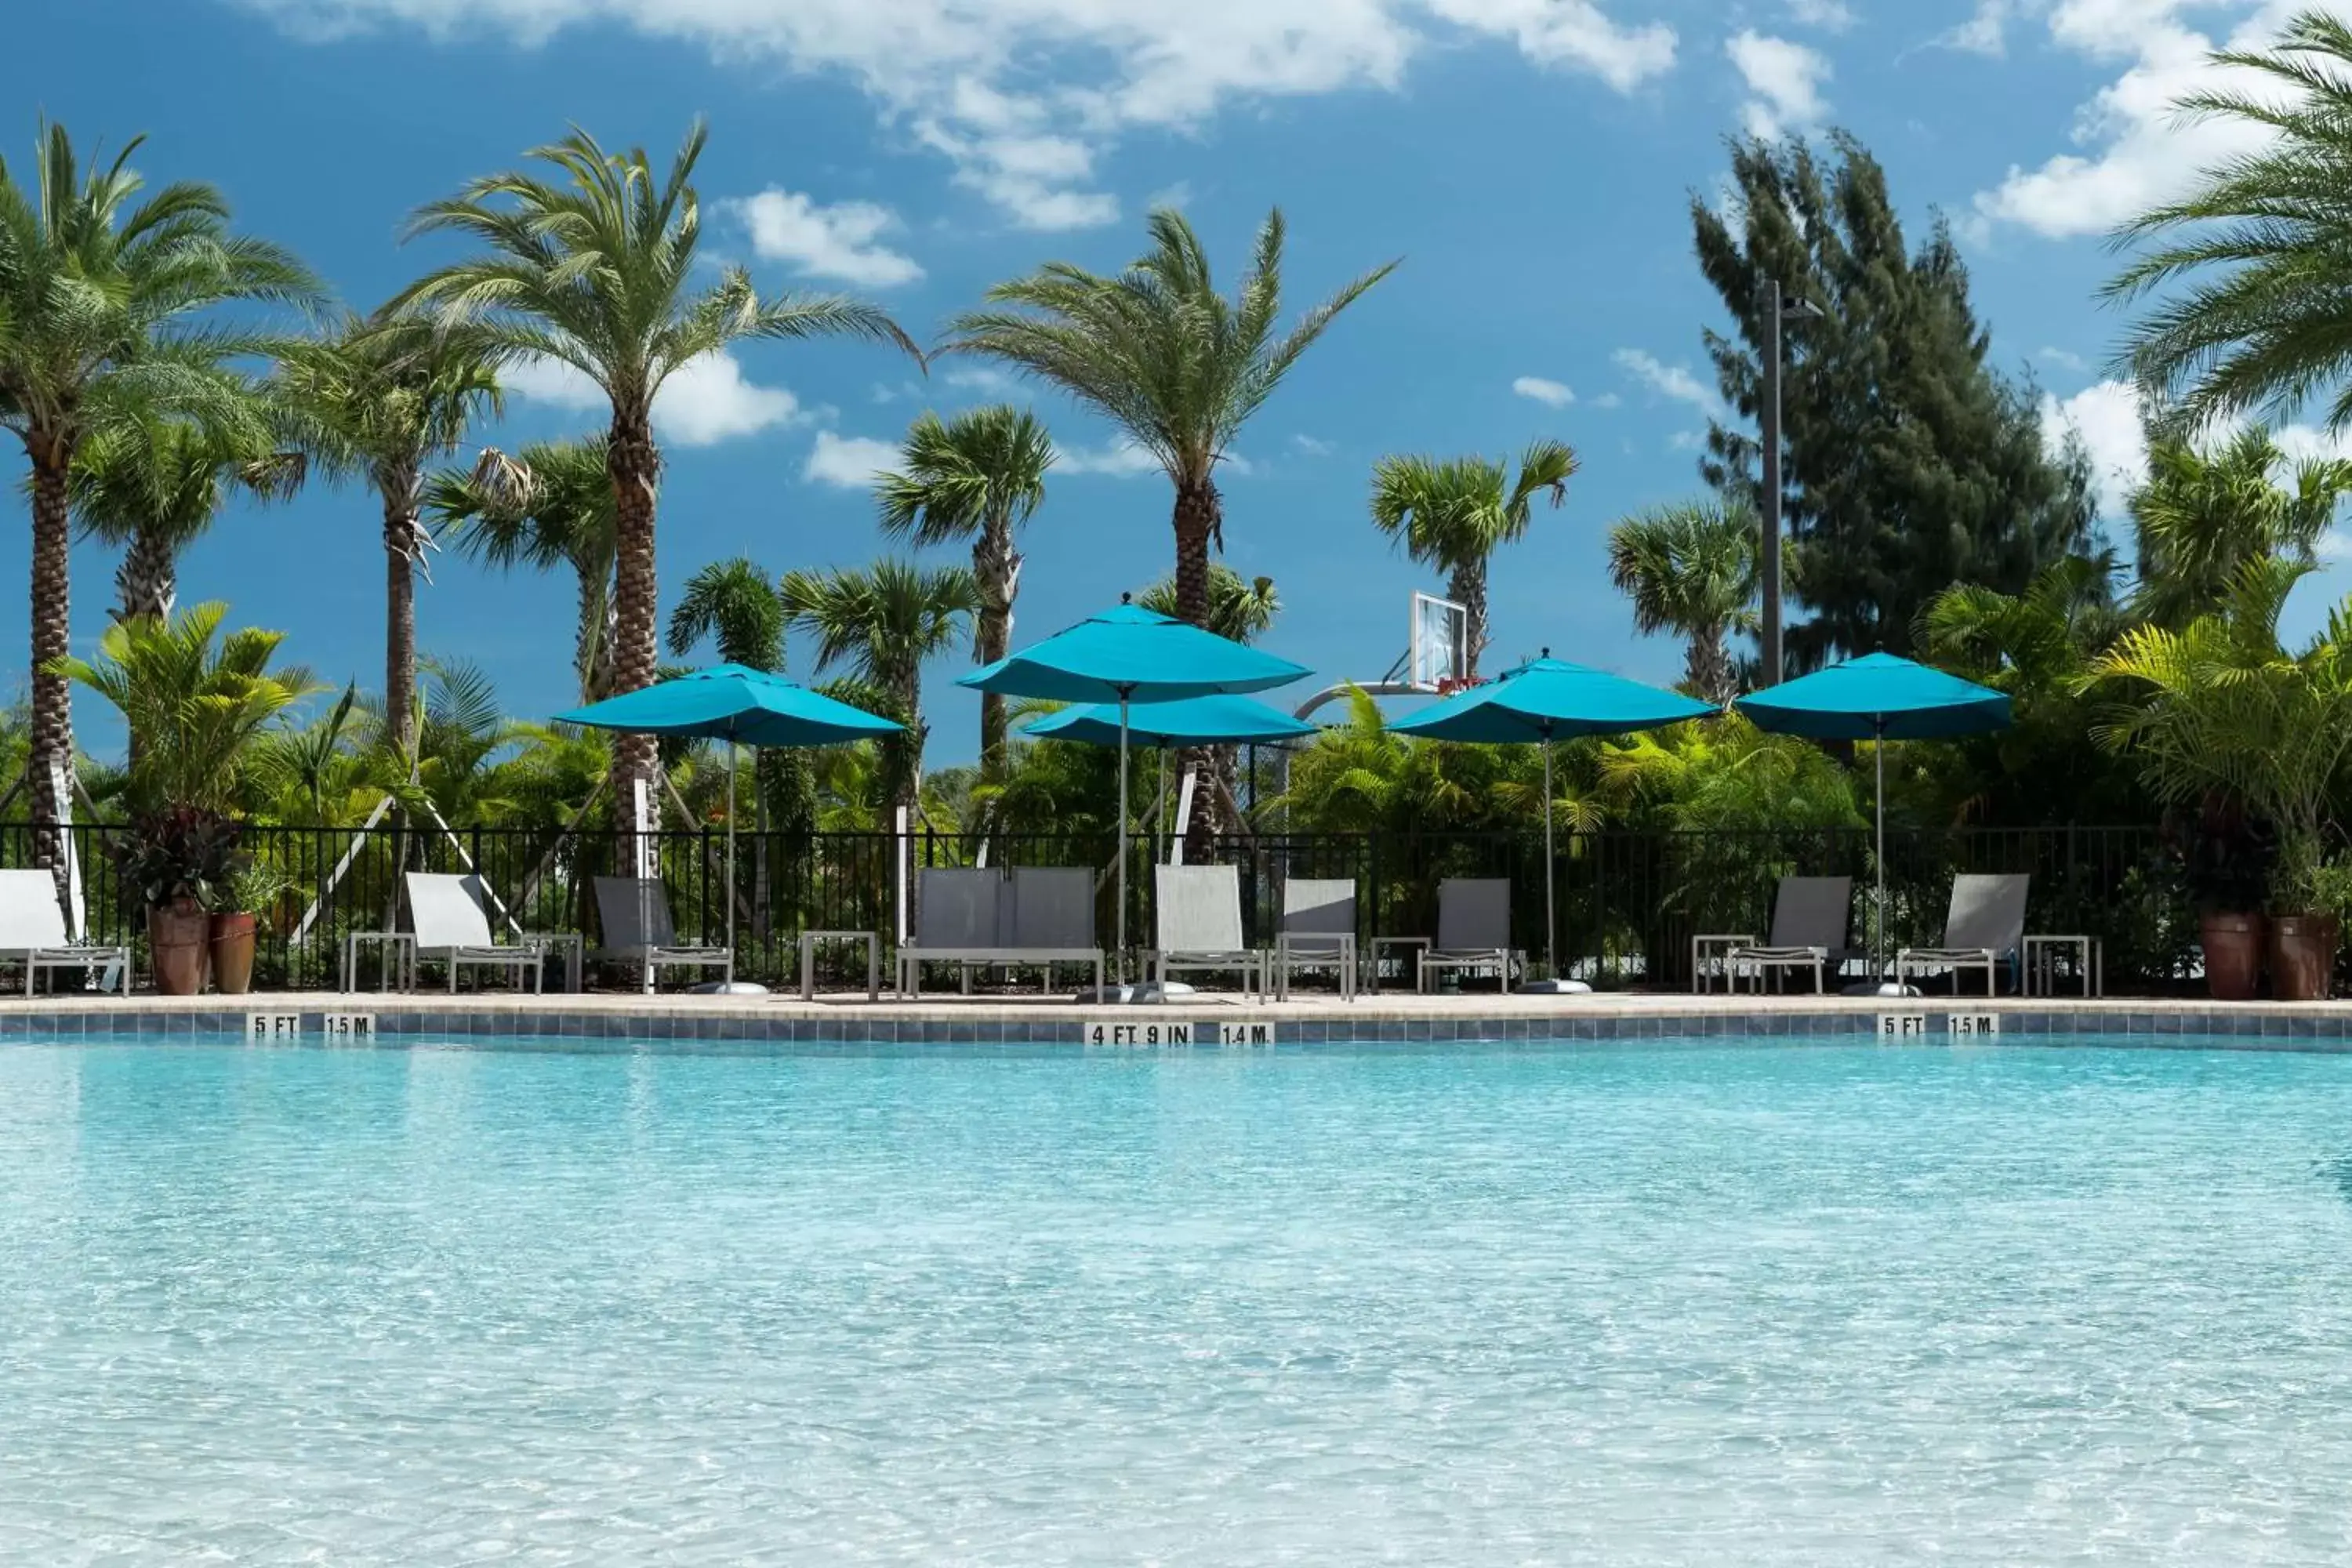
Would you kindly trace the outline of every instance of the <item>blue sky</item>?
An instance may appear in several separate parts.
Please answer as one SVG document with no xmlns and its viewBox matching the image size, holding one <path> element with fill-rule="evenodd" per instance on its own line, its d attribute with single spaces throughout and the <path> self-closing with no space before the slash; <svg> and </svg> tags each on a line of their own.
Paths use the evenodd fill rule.
<svg viewBox="0 0 2352 1568">
<path fill-rule="evenodd" d="M 1552 649 L 1646 679 L 1672 679 L 1679 647 L 1637 637 L 1602 571 L 1605 529 L 1625 511 L 1696 491 L 1693 446 L 1713 401 L 1698 336 L 1720 313 L 1691 259 L 1686 200 L 1721 179 L 1727 133 L 1850 128 L 1880 155 L 1911 225 L 1940 208 L 1959 226 L 2000 363 L 2040 379 L 2052 427 L 2080 427 L 2105 472 L 2136 460 L 2131 396 L 2101 370 L 2123 321 L 2090 297 L 2111 268 L 2102 233 L 2231 142 L 2229 130 L 2174 125 L 2164 106 L 2209 76 L 2207 47 L 2266 36 L 2294 7 L 2269 0 L 55 0 L 16 20 L 0 93 L 22 116 L 9 151 L 30 147 L 36 112 L 64 121 L 84 144 L 146 133 L 142 172 L 220 184 L 243 227 L 296 248 L 354 306 L 369 308 L 445 253 L 397 241 L 404 215 L 580 121 L 610 145 L 641 142 L 665 158 L 697 113 L 712 128 L 699 178 L 709 253 L 746 262 L 764 288 L 848 289 L 882 301 L 920 340 L 993 281 L 1055 258 L 1109 270 L 1134 254 L 1150 205 L 1181 204 L 1230 275 L 1270 205 L 1291 220 L 1286 283 L 1300 306 L 1381 260 L 1405 264 L 1339 321 L 1247 429 L 1225 487 L 1229 561 L 1277 580 L 1286 606 L 1275 646 L 1331 678 L 1377 678 L 1403 649 L 1408 593 L 1432 584 L 1372 533 L 1363 506 L 1370 465 L 1387 451 L 1508 454 L 1537 435 L 1566 438 L 1584 459 L 1567 502 L 1496 563 L 1496 656 Z M 698 564 L 741 552 L 774 570 L 857 563 L 879 552 L 864 479 L 913 416 L 1007 395 L 980 367 L 943 362 L 929 375 L 876 348 L 751 345 L 667 393 L 660 547 L 665 601 Z M 233 510 L 184 560 L 182 599 L 228 598 L 236 619 L 288 630 L 288 653 L 331 679 L 381 680 L 383 554 L 371 498 L 320 488 L 284 506 Z M 1045 416 L 1066 454 L 1029 535 L 1016 641 L 1045 634 L 1168 569 L 1168 487 L 1054 393 L 1011 389 Z M 486 665 L 511 712 L 543 715 L 570 697 L 571 589 L 560 579 L 494 576 L 444 560 L 419 604 L 425 649 Z M 498 443 L 584 432 L 602 419 L 561 377 L 522 374 Z M 935 762 L 970 755 L 975 715 L 944 664 L 930 682 Z M 86 545 L 75 552 L 77 642 L 94 640 L 111 598 L 110 553 Z M 24 681 L 22 593 L 0 605 L 0 686 Z M 0 582 L 26 582 L 23 524 L 0 530 Z M 111 744 L 102 704 L 78 705 L 85 742 Z M 2305 590 L 2305 623 L 2341 580 Z"/>
</svg>

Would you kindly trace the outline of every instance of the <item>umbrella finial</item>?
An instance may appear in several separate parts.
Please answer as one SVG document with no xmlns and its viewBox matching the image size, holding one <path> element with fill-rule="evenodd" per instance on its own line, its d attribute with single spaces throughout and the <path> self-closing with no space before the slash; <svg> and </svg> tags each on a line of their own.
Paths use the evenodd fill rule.
<svg viewBox="0 0 2352 1568">
<path fill-rule="evenodd" d="M 1551 656 L 1551 650 L 1548 645 L 1541 647 L 1539 657 L 1549 659 Z"/>
<path fill-rule="evenodd" d="M 1120 602 L 1122 605 L 1129 605 L 1132 600 L 1131 592 L 1122 591 Z"/>
</svg>

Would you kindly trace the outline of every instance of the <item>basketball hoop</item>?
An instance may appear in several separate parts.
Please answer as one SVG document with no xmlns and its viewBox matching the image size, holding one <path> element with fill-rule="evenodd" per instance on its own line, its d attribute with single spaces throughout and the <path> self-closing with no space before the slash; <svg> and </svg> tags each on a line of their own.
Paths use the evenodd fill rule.
<svg viewBox="0 0 2352 1568">
<path fill-rule="evenodd" d="M 1461 605 L 1423 593 L 1412 594 L 1408 683 L 1421 689 L 1443 694 L 1465 685 L 1468 672 L 1468 613 Z"/>
</svg>

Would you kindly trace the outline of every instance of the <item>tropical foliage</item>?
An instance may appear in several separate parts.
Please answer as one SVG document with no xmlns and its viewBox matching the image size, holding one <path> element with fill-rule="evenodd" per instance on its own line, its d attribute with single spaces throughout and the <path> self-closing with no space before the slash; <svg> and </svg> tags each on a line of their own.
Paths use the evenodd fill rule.
<svg viewBox="0 0 2352 1568">
<path fill-rule="evenodd" d="M 1757 598 L 1760 583 L 1759 523 L 1752 512 L 1738 503 L 1696 502 L 1660 508 L 1621 521 L 1610 531 L 1609 561 L 1612 582 L 1631 599 L 1636 629 L 1645 634 L 1670 632 L 1686 639 L 1685 683 L 1693 693 L 1717 704 L 1727 704 L 1738 692 L 1738 671 L 1727 638 L 1736 634 L 1754 634 L 1759 623 Z"/>
<path fill-rule="evenodd" d="M 1564 442 L 1540 439 L 1528 446 L 1514 476 L 1506 465 L 1477 457 L 1444 459 L 1415 456 L 1383 458 L 1374 468 L 1370 512 L 1376 528 L 1397 542 L 1411 558 L 1448 574 L 1448 597 L 1465 607 L 1467 618 L 1466 675 L 1475 679 L 1481 654 L 1489 644 L 1487 565 L 1496 550 L 1526 536 L 1535 498 L 1543 494 L 1556 509 L 1566 500 L 1566 481 L 1578 470 L 1578 458 Z"/>
</svg>

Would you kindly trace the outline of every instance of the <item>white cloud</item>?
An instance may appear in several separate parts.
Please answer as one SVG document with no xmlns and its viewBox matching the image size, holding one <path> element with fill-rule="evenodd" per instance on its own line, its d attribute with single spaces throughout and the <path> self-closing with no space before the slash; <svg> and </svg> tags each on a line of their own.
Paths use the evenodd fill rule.
<svg viewBox="0 0 2352 1568">
<path fill-rule="evenodd" d="M 1697 449 L 1704 445 L 1705 436 L 1703 432 L 1686 430 L 1675 432 L 1668 439 L 1668 449 L 1675 451 L 1688 451 Z"/>
<path fill-rule="evenodd" d="M 1715 391 L 1700 383 L 1685 366 L 1667 366 L 1645 351 L 1623 347 L 1612 357 L 1618 365 L 1663 397 L 1690 405 L 1716 418 L 1721 416 L 1724 407 Z"/>
<path fill-rule="evenodd" d="M 1975 195 L 1969 231 L 1980 238 L 2000 225 L 2014 225 L 2051 238 L 2102 234 L 2184 190 L 2206 169 L 2263 145 L 2267 133 L 2241 122 L 2222 119 L 2181 120 L 2175 107 L 2188 93 L 2244 83 L 2242 74 L 2214 67 L 2207 57 L 2216 47 L 2259 48 L 2270 42 L 2288 16 L 2309 0 L 2226 0 L 2232 9 L 2248 13 L 2224 41 L 2190 28 L 2179 18 L 2192 0 L 2059 0 L 2047 16 L 2050 35 L 2058 46 L 2095 61 L 2128 61 L 2120 75 L 2075 110 L 2070 138 L 2077 151 L 2058 153 L 2032 169 L 2013 165 L 1996 187 Z"/>
<path fill-rule="evenodd" d="M 1013 395 L 1022 390 L 1021 383 L 1008 373 L 990 366 L 972 365 L 946 372 L 941 378 L 945 384 L 959 389 L 998 397 Z"/>
<path fill-rule="evenodd" d="M 1055 473 L 1100 475 L 1121 479 L 1161 472 L 1160 461 L 1133 442 L 1121 437 L 1097 447 L 1070 447 L 1056 443 Z M 1236 467 L 1236 471 L 1247 472 L 1247 465 L 1229 457 L 1228 465 Z"/>
<path fill-rule="evenodd" d="M 747 379 L 738 360 L 723 352 L 689 361 L 665 381 L 653 407 L 656 431 L 665 440 L 689 447 L 706 446 L 799 422 L 807 416 L 796 397 L 788 389 L 759 385 Z M 500 376 L 508 390 L 528 400 L 585 412 L 607 410 L 610 402 L 599 387 L 580 372 L 558 362 L 541 361 L 509 366 Z"/>
<path fill-rule="evenodd" d="M 2126 498 L 2145 476 L 2147 452 L 2139 395 L 2129 383 L 2111 380 L 2098 383 L 2063 401 L 2045 393 L 2040 410 L 2043 446 L 2054 455 L 2063 448 L 2069 433 L 2079 436 L 2091 462 L 2094 490 L 2102 516 L 2121 517 Z"/>
<path fill-rule="evenodd" d="M 1181 210 L 1192 205 L 1194 198 L 1194 192 L 1189 181 L 1180 179 L 1150 194 L 1144 201 L 1147 211 L 1163 208 Z"/>
<path fill-rule="evenodd" d="M 1614 392 L 1609 392 L 1589 400 L 1589 406 L 1601 409 L 1614 409 L 1622 405 L 1622 399 L 1620 395 Z"/>
<path fill-rule="evenodd" d="M 2316 542 L 2315 549 L 2317 554 L 2325 560 L 2340 561 L 2352 557 L 2352 533 L 2342 527 L 2335 527 L 2325 531 Z"/>
<path fill-rule="evenodd" d="M 923 278 L 923 268 L 909 258 L 878 243 L 881 237 L 902 226 L 890 208 L 857 200 L 825 205 L 803 194 L 772 187 L 750 198 L 727 204 L 748 228 L 756 254 L 765 259 L 787 262 L 804 276 L 838 279 L 869 288 L 889 288 Z"/>
<path fill-rule="evenodd" d="M 2079 373 L 2088 369 L 2087 363 L 2082 355 L 2056 346 L 2045 346 L 2037 352 L 2036 358 L 2059 366 L 2063 369 Z"/>
<path fill-rule="evenodd" d="M 864 437 L 843 437 L 825 429 L 819 432 L 803 471 L 803 479 L 843 489 L 865 489 L 871 487 L 880 473 L 896 470 L 901 456 L 899 446 L 893 442 Z"/>
<path fill-rule="evenodd" d="M 1856 20 L 1853 12 L 1841 0 L 1788 0 L 1787 9 L 1791 18 L 1799 24 L 1832 32 L 1843 32 L 1852 27 Z"/>
<path fill-rule="evenodd" d="M 1529 375 L 1517 377 L 1511 384 L 1511 389 L 1517 395 L 1553 408 L 1563 407 L 1576 401 L 1572 390 L 1563 383 L 1546 378 Z"/>
<path fill-rule="evenodd" d="M 1791 41 L 1744 30 L 1728 38 L 1725 48 L 1751 96 L 1743 108 L 1744 125 L 1750 134 L 1768 139 L 1805 132 L 1822 122 L 1829 108 L 1819 89 L 1832 75 L 1829 60 L 1814 49 Z"/>
<path fill-rule="evenodd" d="M 1233 101 L 1399 86 L 1416 55 L 1467 37 L 1508 39 L 1532 63 L 1592 77 L 1629 93 L 1673 68 L 1677 40 L 1667 26 L 1619 24 L 1599 0 L 238 0 L 302 37 L 334 36 L 385 25 L 413 26 L 439 39 L 497 33 L 535 46 L 572 26 L 626 26 L 647 37 L 694 44 L 724 58 L 773 60 L 800 72 L 836 74 L 861 86 L 885 116 L 951 161 L 956 179 L 1026 227 L 1067 228 L 1113 222 L 1120 205 L 1097 181 L 1095 161 L 1125 132 L 1141 127 L 1191 129 Z"/>
<path fill-rule="evenodd" d="M 1980 0 L 1969 18 L 1939 37 L 1935 42 L 1948 47 L 1998 58 L 2006 53 L 2006 30 L 2008 23 L 2024 10 L 2028 0 Z"/>
<path fill-rule="evenodd" d="M 1290 445 L 1304 456 L 1314 458 L 1329 456 L 1336 448 L 1333 443 L 1301 433 L 1293 435 L 1290 438 Z"/>
</svg>

